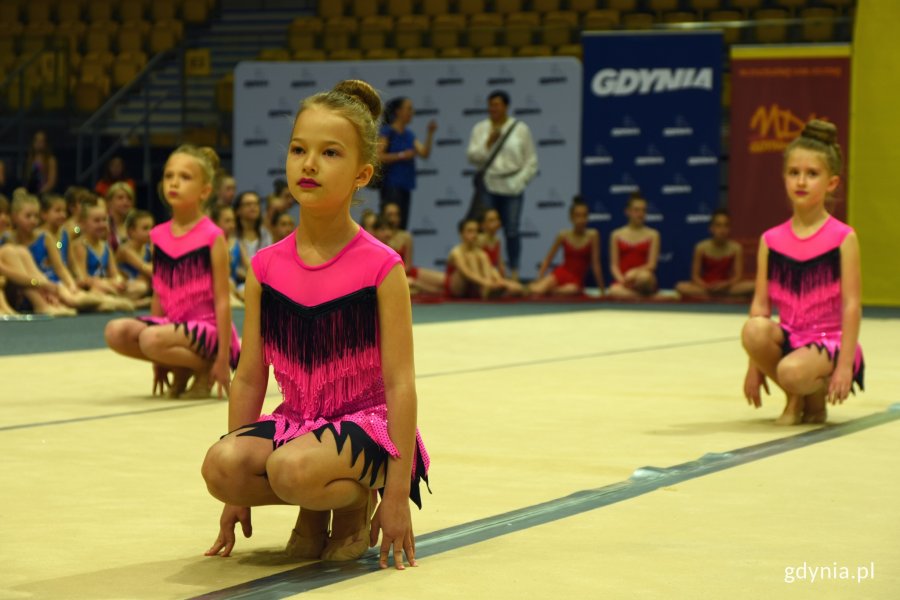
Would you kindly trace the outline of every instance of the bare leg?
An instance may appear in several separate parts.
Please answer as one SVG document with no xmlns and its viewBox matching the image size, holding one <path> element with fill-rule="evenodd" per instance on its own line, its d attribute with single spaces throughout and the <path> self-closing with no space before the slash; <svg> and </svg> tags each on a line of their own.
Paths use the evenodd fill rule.
<svg viewBox="0 0 900 600">
<path fill-rule="evenodd" d="M 419 291 L 429 294 L 444 294 L 445 275 L 438 271 L 423 268 L 419 268 L 416 274 L 415 280 L 415 284 Z"/>
<path fill-rule="evenodd" d="M 633 288 L 640 295 L 648 296 L 652 294 L 656 291 L 657 285 L 656 277 L 652 272 L 646 269 L 635 269 Z"/>
<path fill-rule="evenodd" d="M 785 408 L 783 414 L 776 420 L 776 424 L 783 425 L 793 425 L 798 424 L 802 421 L 803 401 L 803 395 L 791 392 L 783 387 L 778 377 L 778 367 L 782 359 L 782 345 L 784 341 L 784 334 L 779 325 L 767 317 L 752 317 L 746 322 L 742 332 L 742 343 L 754 365 L 758 368 L 770 379 L 784 389 L 787 395 Z"/>
<path fill-rule="evenodd" d="M 804 406 L 803 423 L 812 424 L 822 424 L 826 422 L 827 418 L 826 396 L 827 390 L 824 385 L 820 391 L 810 395 L 804 396 Z"/>
<path fill-rule="evenodd" d="M 681 296 L 702 299 L 706 299 L 710 297 L 706 289 L 690 281 L 683 281 L 676 284 L 676 290 Z"/>
<path fill-rule="evenodd" d="M 123 318 L 121 319 L 115 319 L 107 323 L 104 333 L 107 344 L 114 351 L 127 357 L 150 361 L 151 359 L 143 353 L 140 347 L 139 340 L 140 335 L 149 325 L 136 319 Z"/>
<path fill-rule="evenodd" d="M 542 278 L 532 282 L 528 286 L 529 294 L 539 296 L 551 293 L 556 286 L 556 279 L 551 275 L 547 275 Z"/>
<path fill-rule="evenodd" d="M 581 292 L 581 288 L 577 285 L 573 283 L 567 283 L 557 287 L 553 291 L 553 295 L 558 296 L 573 296 L 578 294 Z"/>
<path fill-rule="evenodd" d="M 196 372 L 205 368 L 209 368 L 211 361 L 199 355 L 191 346 L 191 339 L 182 332 L 177 331 L 175 325 L 161 325 L 146 328 L 140 332 L 138 340 L 141 352 L 150 360 L 157 363 L 173 367 L 184 367 Z"/>
<path fill-rule="evenodd" d="M 639 294 L 632 289 L 620 283 L 616 282 L 611 285 L 608 291 L 609 296 L 613 298 L 630 299 L 638 298 Z"/>
<path fill-rule="evenodd" d="M 374 506 L 373 491 L 361 482 L 361 478 L 369 481 L 370 474 L 363 472 L 363 459 L 352 463 L 352 450 L 349 443 L 343 446 L 342 452 L 338 453 L 334 436 L 327 430 L 319 440 L 312 434 L 304 435 L 279 448 L 269 457 L 266 466 L 272 488 L 279 497 L 286 502 L 318 511 L 334 510 L 331 538 L 322 556 L 328 560 L 347 560 L 357 558 L 363 554 L 368 546 L 368 528 Z M 384 469 L 376 477 L 374 489 L 384 485 Z"/>
<path fill-rule="evenodd" d="M 727 294 L 734 296 L 752 296 L 755 290 L 755 283 L 750 280 L 738 281 L 730 287 Z"/>
<path fill-rule="evenodd" d="M 212 496 L 227 504 L 238 506 L 255 506 L 285 504 L 273 491 L 266 476 L 266 462 L 273 452 L 272 440 L 251 436 L 239 436 L 243 429 L 227 435 L 212 446 L 207 453 L 201 469 L 202 475 Z"/>
</svg>

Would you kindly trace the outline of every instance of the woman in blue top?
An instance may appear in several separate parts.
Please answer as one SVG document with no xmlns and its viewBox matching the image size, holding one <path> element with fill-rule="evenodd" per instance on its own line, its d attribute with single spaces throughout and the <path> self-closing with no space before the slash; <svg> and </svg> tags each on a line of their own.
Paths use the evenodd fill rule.
<svg viewBox="0 0 900 600">
<path fill-rule="evenodd" d="M 416 172 L 415 157 L 428 158 L 431 152 L 434 133 L 438 124 L 433 120 L 429 122 L 426 140 L 424 144 L 417 140 L 414 133 L 407 128 L 414 113 L 412 102 L 409 98 L 401 97 L 388 102 L 385 117 L 385 124 L 380 131 L 379 142 L 379 159 L 382 165 L 380 205 L 382 209 L 387 203 L 395 203 L 401 208 L 401 221 L 400 228 L 405 230 L 408 226 L 411 192 L 415 187 Z"/>
</svg>

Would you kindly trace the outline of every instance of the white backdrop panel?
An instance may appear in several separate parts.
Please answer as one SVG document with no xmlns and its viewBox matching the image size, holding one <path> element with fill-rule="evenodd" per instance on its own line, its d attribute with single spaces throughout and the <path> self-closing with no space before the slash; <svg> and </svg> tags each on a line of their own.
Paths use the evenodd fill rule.
<svg viewBox="0 0 900 600">
<path fill-rule="evenodd" d="M 458 242 L 457 225 L 469 206 L 473 168 L 464 156 L 473 124 L 486 117 L 487 94 L 498 88 L 511 96 L 510 112 L 528 124 L 535 138 L 540 172 L 527 188 L 521 226 L 523 236 L 521 270 L 523 277 L 532 278 L 558 230 L 568 226 L 567 206 L 578 191 L 582 92 L 582 65 L 573 58 L 525 58 L 521 59 L 432 60 L 301 63 L 243 62 L 235 70 L 234 123 L 234 173 L 240 190 L 253 190 L 263 196 L 271 192 L 273 179 L 284 177 L 284 168 L 293 117 L 303 97 L 329 88 L 342 79 L 364 79 L 377 88 L 385 102 L 397 96 L 410 97 L 417 112 L 410 126 L 420 140 L 425 140 L 427 121 L 434 119 L 439 123 L 431 158 L 417 161 L 417 188 L 413 193 L 409 226 L 415 240 L 415 265 L 442 270 L 449 251 Z M 365 208 L 378 209 L 377 190 L 363 191 L 364 204 L 353 209 L 355 217 Z"/>
</svg>

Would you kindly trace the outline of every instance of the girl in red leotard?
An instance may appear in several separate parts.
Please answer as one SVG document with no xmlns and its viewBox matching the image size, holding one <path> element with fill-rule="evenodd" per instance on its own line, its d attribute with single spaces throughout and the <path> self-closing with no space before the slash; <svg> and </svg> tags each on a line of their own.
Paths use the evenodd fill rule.
<svg viewBox="0 0 900 600">
<path fill-rule="evenodd" d="M 587 204 L 577 195 L 569 209 L 573 229 L 560 231 L 541 265 L 537 279 L 528 288 L 533 295 L 574 295 L 584 293 L 584 279 L 590 267 L 601 291 L 604 287 L 600 265 L 600 236 L 597 230 L 588 228 L 589 210 Z M 563 249 L 564 262 L 547 275 L 550 264 L 560 247 Z"/>
<path fill-rule="evenodd" d="M 502 244 L 500 239 L 497 235 L 502 226 L 499 213 L 496 209 L 488 209 L 483 214 L 481 220 L 481 232 L 478 238 L 478 243 L 481 248 L 487 254 L 492 266 L 502 278 L 506 278 L 506 270 L 502 255 Z"/>
<path fill-rule="evenodd" d="M 409 232 L 400 228 L 401 222 L 401 214 L 399 205 L 393 202 L 386 202 L 383 207 L 382 216 L 385 222 L 393 228 L 393 234 L 386 243 L 398 253 L 403 261 L 405 268 L 411 293 L 415 295 L 419 293 L 443 295 L 445 275 L 439 271 L 414 266 L 413 259 L 413 237 Z"/>
<path fill-rule="evenodd" d="M 683 281 L 676 284 L 676 289 L 682 296 L 708 300 L 712 296 L 751 296 L 755 287 L 752 281 L 742 280 L 743 270 L 743 256 L 741 244 L 729 239 L 730 229 L 730 217 L 725 209 L 717 209 L 713 214 L 710 224 L 711 238 L 700 242 L 695 246 L 693 260 L 691 281 Z"/>
<path fill-rule="evenodd" d="M 635 298 L 652 296 L 657 288 L 656 270 L 660 246 L 660 237 L 657 231 L 645 225 L 647 202 L 640 193 L 634 193 L 627 202 L 625 211 L 629 223 L 613 232 L 610 239 L 610 260 L 611 272 L 614 280 L 608 292 L 611 296 L 621 298 Z"/>
</svg>

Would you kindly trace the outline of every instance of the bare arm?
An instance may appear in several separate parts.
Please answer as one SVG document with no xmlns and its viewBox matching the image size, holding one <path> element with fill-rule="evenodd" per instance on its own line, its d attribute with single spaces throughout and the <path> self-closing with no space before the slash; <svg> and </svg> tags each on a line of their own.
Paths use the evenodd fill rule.
<svg viewBox="0 0 900 600">
<path fill-rule="evenodd" d="M 437 123 L 433 120 L 429 122 L 427 136 L 424 144 L 420 142 L 416 139 L 414 143 L 416 152 L 420 157 L 427 159 L 431 153 L 433 143 L 434 133 L 437 127 Z"/>
<path fill-rule="evenodd" d="M 384 533 L 382 547 L 390 543 L 394 544 L 395 556 L 406 535 L 411 535 L 411 518 L 409 514 L 409 498 L 413 460 L 416 438 L 417 406 L 410 297 L 406 277 L 401 265 L 396 265 L 378 287 L 378 311 L 382 368 L 387 409 L 388 433 L 400 455 L 389 457 L 382 505 L 379 509 L 380 526 Z"/>
<path fill-rule="evenodd" d="M 850 232 L 840 246 L 841 258 L 841 281 L 842 315 L 841 349 L 829 387 L 829 395 L 833 401 L 843 401 L 849 394 L 852 379 L 855 355 L 860 329 L 862 312 L 861 305 L 861 275 L 859 245 L 855 232 Z"/>
<path fill-rule="evenodd" d="M 222 384 L 227 392 L 230 384 L 229 366 L 231 347 L 231 340 L 232 326 L 231 321 L 229 263 L 224 237 L 220 235 L 214 241 L 211 250 L 211 265 L 218 340 L 218 352 L 213 367 L 214 379 Z"/>
<path fill-rule="evenodd" d="M 231 386 L 228 415 L 228 430 L 231 431 L 243 425 L 254 422 L 259 418 L 264 400 L 268 382 L 268 369 L 263 357 L 263 344 L 260 332 L 261 288 L 252 269 L 247 276 L 244 300 L 245 304 L 245 317 L 242 340 L 241 358 Z"/>
<path fill-rule="evenodd" d="M 479 285 L 486 286 L 490 285 L 490 280 L 481 274 L 471 269 L 466 259 L 462 256 L 462 252 L 459 245 L 452 250 L 449 258 L 463 276 L 466 279 Z"/>
<path fill-rule="evenodd" d="M 605 288 L 604 284 L 601 266 L 600 249 L 600 236 L 599 231 L 593 230 L 590 241 L 591 247 L 591 267 L 598 287 L 601 291 Z"/>
<path fill-rule="evenodd" d="M 51 191 L 56 187 L 58 175 L 57 168 L 57 161 L 54 156 L 50 156 L 47 162 L 47 180 L 40 190 L 40 193 L 45 193 Z"/>
<path fill-rule="evenodd" d="M 768 248 L 765 241 L 761 236 L 759 244 L 755 290 L 750 310 L 750 317 L 762 316 L 767 318 L 771 316 L 771 311 L 768 293 Z"/>
<path fill-rule="evenodd" d="M 129 246 L 124 244 L 119 246 L 116 254 L 119 264 L 127 264 L 131 266 L 146 277 L 152 277 L 152 265 L 144 261 L 142 257 Z"/>
<path fill-rule="evenodd" d="M 537 279 L 543 278 L 558 250 L 562 242 L 564 233 L 560 231 L 556 237 L 550 249 L 541 264 L 538 272 Z"/>
<path fill-rule="evenodd" d="M 699 242 L 695 247 L 692 262 L 692 266 L 691 279 L 693 283 L 705 289 L 707 286 L 706 282 L 702 279 L 702 266 L 703 246 L 703 242 Z"/>
<path fill-rule="evenodd" d="M 650 250 L 648 254 L 648 258 L 647 263 L 643 266 L 654 273 L 658 265 L 658 261 L 660 252 L 660 248 L 661 242 L 659 233 L 654 230 L 651 240 Z"/>
<path fill-rule="evenodd" d="M 619 267 L 619 251 L 617 241 L 618 233 L 614 231 L 610 237 L 610 268 L 611 274 L 615 282 L 621 283 L 624 281 L 624 277 Z"/>
<path fill-rule="evenodd" d="M 50 264 L 60 281 L 64 285 L 73 291 L 77 286 L 74 278 L 69 270 L 65 265 L 60 254 L 59 250 L 56 245 L 56 239 L 49 232 L 44 235 L 45 242 L 45 246 Z"/>
<path fill-rule="evenodd" d="M 87 258 L 86 250 L 81 240 L 73 240 L 71 244 L 70 253 L 71 257 L 70 266 L 76 281 L 80 283 L 87 282 L 89 278 L 87 272 L 86 262 Z"/>
<path fill-rule="evenodd" d="M 733 263 L 733 269 L 732 276 L 729 281 L 729 285 L 733 285 L 741 280 L 743 277 L 744 266 L 743 249 L 740 244 L 735 243 L 736 245 Z"/>
</svg>

